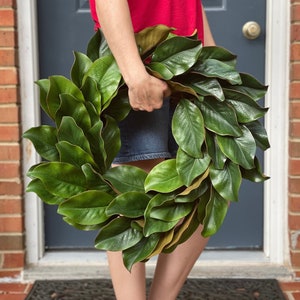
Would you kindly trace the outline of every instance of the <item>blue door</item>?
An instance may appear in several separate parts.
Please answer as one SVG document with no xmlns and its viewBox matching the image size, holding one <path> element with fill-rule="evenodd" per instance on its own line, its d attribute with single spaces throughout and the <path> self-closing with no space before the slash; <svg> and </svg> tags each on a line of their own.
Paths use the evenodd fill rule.
<svg viewBox="0 0 300 300">
<path fill-rule="evenodd" d="M 39 50 L 40 68 L 40 77 L 45 78 L 50 75 L 57 74 L 68 76 L 73 61 L 72 50 L 85 52 L 87 43 L 93 33 L 93 23 L 90 17 L 88 0 L 37 0 L 38 10 Z M 226 48 L 238 55 L 238 67 L 240 71 L 250 73 L 264 82 L 266 0 L 203 0 L 211 27 L 217 44 Z M 239 203 L 232 203 L 224 224 L 220 231 L 211 240 L 206 248 L 213 249 L 261 249 L 263 244 L 263 185 L 244 182 L 241 190 Z M 45 205 L 45 243 L 47 249 L 82 249 L 93 248 L 93 242 L 96 232 L 82 232 L 64 223 L 61 218 L 56 212 L 56 207 Z M 255 25 L 260 27 L 261 32 L 257 37 L 250 34 L 255 34 Z M 49 123 L 48 119 L 43 115 L 41 123 Z M 257 22 L 251 28 L 249 21 Z M 245 32 L 241 31 L 244 26 Z"/>
</svg>

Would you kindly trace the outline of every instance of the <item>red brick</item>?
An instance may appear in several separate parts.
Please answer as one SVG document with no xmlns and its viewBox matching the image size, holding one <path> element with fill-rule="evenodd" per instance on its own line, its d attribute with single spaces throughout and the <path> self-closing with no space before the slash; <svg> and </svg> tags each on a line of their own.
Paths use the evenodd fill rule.
<svg viewBox="0 0 300 300">
<path fill-rule="evenodd" d="M 300 195 L 298 196 L 290 196 L 289 201 L 289 210 L 292 212 L 296 212 L 294 213 L 300 212 Z"/>
<path fill-rule="evenodd" d="M 15 7 L 16 5 L 16 1 L 14 0 L 0 0 L 0 6 L 3 7 Z"/>
<path fill-rule="evenodd" d="M 0 232 L 5 233 L 22 233 L 24 229 L 23 222 L 23 218 L 20 216 L 12 216 L 10 217 L 0 217 Z"/>
<path fill-rule="evenodd" d="M 20 276 L 20 270 L 1 270 L 0 268 L 0 278 L 6 277 L 19 278 Z M 13 299 L 15 298 L 11 298 L 9 299 Z"/>
<path fill-rule="evenodd" d="M 289 192 L 295 194 L 300 194 L 300 178 L 289 178 Z"/>
<path fill-rule="evenodd" d="M 0 214 L 22 214 L 23 212 L 22 200 L 20 199 L 1 199 L 0 202 Z"/>
<path fill-rule="evenodd" d="M 296 293 L 292 293 L 293 300 L 300 300 L 300 292 L 294 292 Z"/>
<path fill-rule="evenodd" d="M 289 218 L 289 229 L 292 230 L 300 230 L 300 215 L 291 215 L 290 213 Z M 1 221 L 1 217 L 0 219 Z"/>
<path fill-rule="evenodd" d="M 26 294 L 17 294 L 11 293 L 13 294 L 0 295 L 0 300 L 25 300 L 26 298 Z"/>
<path fill-rule="evenodd" d="M 16 283 L 0 283 L 0 294 L 3 294 L 11 292 L 18 293 L 25 293 L 28 289 L 28 284 Z"/>
<path fill-rule="evenodd" d="M 290 159 L 289 162 L 289 173 L 291 176 L 295 176 L 300 175 L 300 159 Z"/>
<path fill-rule="evenodd" d="M 293 267 L 299 268 L 300 266 L 300 252 L 295 252 L 292 251 L 290 252 L 291 256 L 290 254 L 291 258 L 291 263 Z"/>
<path fill-rule="evenodd" d="M 11 26 L 12 28 L 15 24 L 15 13 L 13 9 L 8 8 L 6 9 L 0 10 L 0 26 L 6 27 Z"/>
<path fill-rule="evenodd" d="M 292 292 L 299 291 L 300 293 L 300 281 L 296 282 L 295 281 L 293 282 L 280 282 L 280 286 L 282 290 L 286 291 L 290 291 Z"/>
<path fill-rule="evenodd" d="M 20 150 L 21 152 L 20 145 L 18 144 L 14 145 L 0 145 L 0 160 L 3 161 L 9 161 L 7 160 L 15 161 L 19 161 L 21 156 Z"/>
<path fill-rule="evenodd" d="M 22 184 L 18 182 L 0 182 L 0 195 L 22 195 Z"/>
<path fill-rule="evenodd" d="M 15 87 L 10 87 L 0 86 L 0 103 L 4 104 L 7 103 L 17 103 L 18 101 L 18 89 Z"/>
<path fill-rule="evenodd" d="M 0 126 L 0 141 L 5 142 L 18 142 L 20 139 L 20 128 L 17 126 Z"/>
<path fill-rule="evenodd" d="M 292 24 L 291 27 L 291 41 L 296 41 L 300 39 L 300 24 Z"/>
<path fill-rule="evenodd" d="M 17 45 L 17 40 L 15 31 L 11 29 L 7 29 L 3 30 L 4 29 L 0 30 L 0 46 L 3 47 L 16 47 Z"/>
<path fill-rule="evenodd" d="M 290 141 L 289 144 L 289 155 L 292 157 L 300 157 L 300 142 L 298 141 Z"/>
<path fill-rule="evenodd" d="M 298 80 L 300 80 L 300 63 L 295 63 L 291 64 L 291 81 Z"/>
<path fill-rule="evenodd" d="M 3 268 L 5 269 L 20 268 L 24 267 L 25 263 L 25 256 L 23 252 L 19 253 L 5 253 L 4 256 Z"/>
<path fill-rule="evenodd" d="M 3 123 L 17 123 L 20 121 L 19 118 L 19 107 L 15 106 L 5 106 L 1 107 L 0 105 L 0 115 L 1 117 L 0 122 Z"/>
<path fill-rule="evenodd" d="M 300 137 L 300 122 L 292 121 L 290 123 L 290 136 L 293 137 Z"/>
<path fill-rule="evenodd" d="M 290 85 L 290 98 L 293 99 L 299 99 L 300 97 L 300 82 L 292 82 Z"/>
<path fill-rule="evenodd" d="M 5 67 L 6 66 L 14 66 L 18 65 L 17 57 L 16 52 L 14 49 L 0 49 L 0 65 Z"/>
<path fill-rule="evenodd" d="M 0 178 L 6 178 L 4 179 L 14 178 L 18 178 L 21 176 L 20 171 L 21 173 L 20 167 L 20 163 L 18 162 L 13 162 L 1 163 L 0 161 Z"/>
<path fill-rule="evenodd" d="M 300 60 L 300 44 L 292 44 L 291 47 L 291 61 Z"/>
<path fill-rule="evenodd" d="M 300 101 L 294 101 L 290 103 L 290 118 L 293 119 L 300 119 Z"/>
<path fill-rule="evenodd" d="M 6 68 L 8 69 L 4 69 L 0 70 L 0 85 L 14 85 L 18 84 L 18 76 L 16 68 Z M 0 17 L 1 19 L 1 15 Z"/>
<path fill-rule="evenodd" d="M 300 5 L 294 5 L 293 7 L 292 5 L 291 14 L 291 20 L 294 21 L 300 20 Z"/>
<path fill-rule="evenodd" d="M 3 251 L 20 251 L 24 250 L 23 236 L 19 234 L 20 235 L 0 235 L 0 250 Z M 1 274 L 0 276 L 1 278 Z"/>
</svg>

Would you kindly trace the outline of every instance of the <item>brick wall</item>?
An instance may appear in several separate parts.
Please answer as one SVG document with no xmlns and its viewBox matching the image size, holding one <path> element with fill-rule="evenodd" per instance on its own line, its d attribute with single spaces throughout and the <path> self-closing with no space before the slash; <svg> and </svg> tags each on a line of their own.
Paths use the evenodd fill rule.
<svg viewBox="0 0 300 300">
<path fill-rule="evenodd" d="M 21 151 L 20 136 L 21 128 L 18 86 L 18 58 L 16 22 L 16 5 L 15 0 L 0 0 L 0 277 L 13 277 L 19 275 L 24 266 L 24 230 L 23 221 L 22 190 Z"/>
<path fill-rule="evenodd" d="M 300 0 L 293 0 L 291 8 L 291 54 L 290 97 L 290 129 L 289 152 L 289 225 L 291 242 L 290 244 L 291 262 L 298 278 L 300 278 Z"/>
</svg>

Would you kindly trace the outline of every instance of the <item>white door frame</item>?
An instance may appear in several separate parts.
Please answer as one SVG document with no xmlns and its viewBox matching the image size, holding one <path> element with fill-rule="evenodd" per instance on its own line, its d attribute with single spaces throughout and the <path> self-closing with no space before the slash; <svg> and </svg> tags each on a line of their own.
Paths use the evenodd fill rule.
<svg viewBox="0 0 300 300">
<path fill-rule="evenodd" d="M 275 2 L 271 0 L 267 0 L 266 53 L 266 82 L 270 84 L 265 103 L 270 108 L 265 120 L 272 148 L 265 153 L 265 172 L 272 178 L 264 184 L 264 241 L 263 250 L 258 255 L 253 252 L 245 253 L 243 263 L 253 263 L 285 266 L 289 266 L 288 215 L 288 195 L 287 191 L 288 165 L 288 128 L 289 122 L 288 115 L 289 65 L 289 57 L 290 3 L 286 0 L 279 0 Z M 37 89 L 33 82 L 39 78 L 38 69 L 38 60 L 37 25 L 36 0 L 17 0 L 20 68 L 20 80 L 22 119 L 22 127 L 24 131 L 32 127 L 40 125 L 40 110 Z M 45 258 L 43 228 L 43 216 L 42 203 L 34 193 L 25 193 L 25 216 L 27 256 L 27 265 L 41 265 Z M 23 140 L 24 187 L 29 183 L 26 173 L 31 166 L 39 162 L 39 158 L 29 140 Z M 232 261 L 237 261 L 236 254 L 226 251 L 225 256 L 211 254 L 208 259 L 209 262 L 214 261 L 219 264 L 225 265 L 227 260 L 232 266 Z M 54 263 L 59 263 L 60 259 L 65 259 L 54 255 L 50 260 Z M 80 267 L 81 257 L 76 262 Z M 71 256 L 65 252 L 65 257 Z M 91 255 L 91 261 L 96 256 Z M 206 261 L 205 254 L 202 260 Z"/>
</svg>

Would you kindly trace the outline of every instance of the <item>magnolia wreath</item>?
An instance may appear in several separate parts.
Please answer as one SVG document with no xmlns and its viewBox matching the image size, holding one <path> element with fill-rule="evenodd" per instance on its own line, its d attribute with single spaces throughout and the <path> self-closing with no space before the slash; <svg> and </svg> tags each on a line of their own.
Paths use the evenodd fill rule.
<svg viewBox="0 0 300 300">
<path fill-rule="evenodd" d="M 175 29 L 160 25 L 147 28 L 136 34 L 136 40 L 144 65 L 150 74 L 167 82 L 177 103 L 172 122 L 172 134 L 178 146 L 176 157 L 161 162 L 148 173 L 137 167 L 126 165 L 110 167 L 121 146 L 118 123 L 125 118 L 131 109 L 128 100 L 128 91 L 114 58 L 109 49 L 101 31 L 97 31 L 88 44 L 87 53 L 74 52 L 74 63 L 71 69 L 71 79 L 56 75 L 37 81 L 40 93 L 40 106 L 53 121 L 53 126 L 45 125 L 32 128 L 24 133 L 24 137 L 30 140 L 41 157 L 42 162 L 29 168 L 28 175 L 31 179 L 26 191 L 36 193 L 43 202 L 52 205 L 56 205 L 65 222 L 81 230 L 99 230 L 94 244 L 97 249 L 123 252 L 123 263 L 129 271 L 134 263 L 147 260 L 156 254 L 173 252 L 177 245 L 186 241 L 202 223 L 202 236 L 207 237 L 215 234 L 222 224 L 228 209 L 228 201 L 237 201 L 242 178 L 261 183 L 268 178 L 262 172 L 256 153 L 258 147 L 264 152 L 269 146 L 267 134 L 260 120 L 268 110 L 258 103 L 268 90 L 251 75 L 238 72 L 236 68 L 236 56 L 222 47 L 203 47 L 197 36 L 182 37 L 171 33 Z"/>
</svg>

